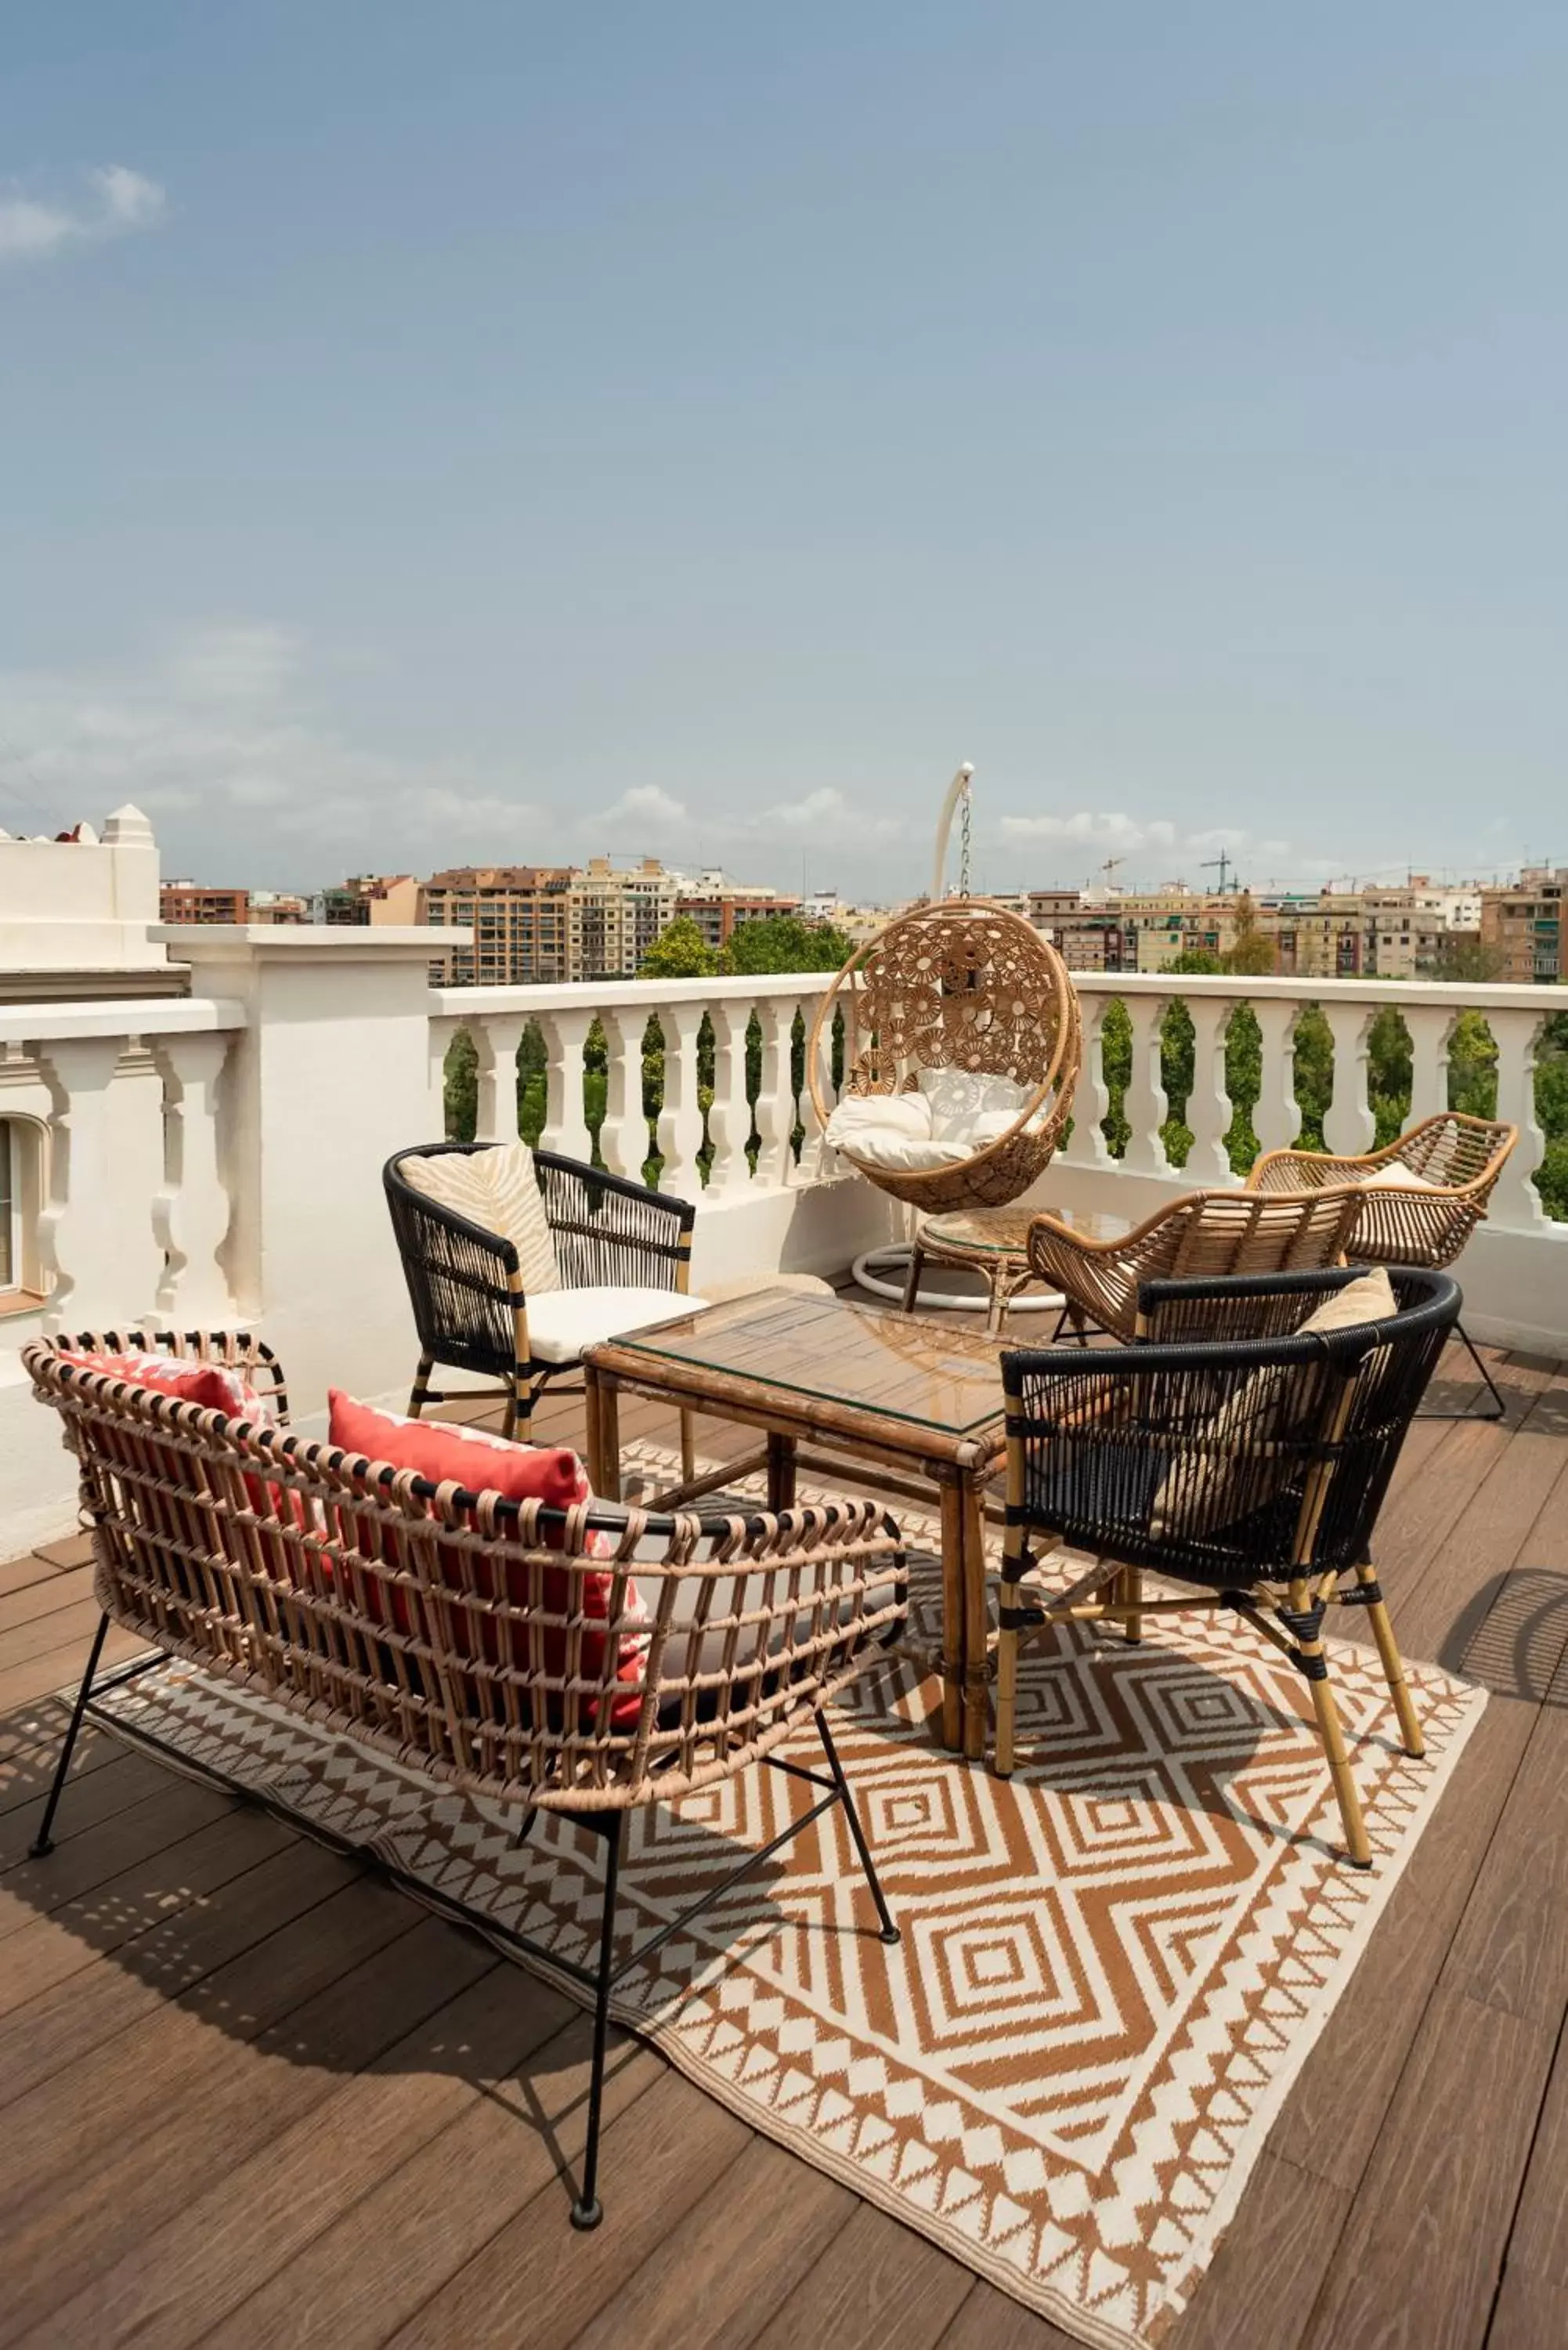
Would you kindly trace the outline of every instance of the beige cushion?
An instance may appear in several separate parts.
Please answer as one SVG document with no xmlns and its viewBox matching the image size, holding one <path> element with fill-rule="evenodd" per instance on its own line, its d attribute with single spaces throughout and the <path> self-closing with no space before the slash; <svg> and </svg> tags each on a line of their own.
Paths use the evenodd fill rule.
<svg viewBox="0 0 1568 2350">
<path fill-rule="evenodd" d="M 1234 1449 L 1240 1433 L 1262 1411 L 1293 1372 L 1285 1367 L 1263 1367 L 1253 1372 L 1208 1420 L 1199 1440 L 1210 1450 L 1188 1451 L 1172 1468 L 1155 1494 L 1149 1531 L 1157 1536 L 1185 1540 L 1200 1538 L 1268 1500 L 1293 1465 L 1289 1455 L 1237 1454 Z M 1334 1292 L 1298 1327 L 1297 1335 L 1344 1330 L 1396 1315 L 1398 1307 L 1386 1268 L 1378 1266 Z"/>
<path fill-rule="evenodd" d="M 843 1146 L 851 1159 L 858 1164 L 899 1172 L 921 1171 L 958 1164 L 971 1154 L 968 1145 L 961 1141 L 919 1139 L 893 1128 L 868 1128 L 855 1134 L 852 1140 Z"/>
<path fill-rule="evenodd" d="M 913 1140 L 929 1139 L 933 1131 L 930 1107 L 920 1093 L 913 1092 L 895 1095 L 846 1095 L 836 1103 L 825 1130 L 825 1139 L 833 1149 L 848 1145 L 857 1149 L 859 1138 L 872 1132 L 903 1136 Z"/>
<path fill-rule="evenodd" d="M 528 1344 L 531 1358 L 553 1365 L 576 1362 L 588 1347 L 608 1338 L 647 1329 L 701 1312 L 711 1299 L 647 1287 L 607 1285 L 556 1290 L 527 1299 Z"/>
<path fill-rule="evenodd" d="M 556 1291 L 561 1288 L 553 1242 L 536 1178 L 533 1152 L 520 1140 L 472 1151 L 408 1157 L 400 1162 L 400 1170 L 413 1188 L 452 1211 L 513 1243 L 517 1252 L 524 1295 Z"/>
<path fill-rule="evenodd" d="M 1445 1188 L 1411 1169 L 1401 1160 L 1393 1159 L 1351 1179 L 1356 1187 L 1428 1191 Z"/>
</svg>

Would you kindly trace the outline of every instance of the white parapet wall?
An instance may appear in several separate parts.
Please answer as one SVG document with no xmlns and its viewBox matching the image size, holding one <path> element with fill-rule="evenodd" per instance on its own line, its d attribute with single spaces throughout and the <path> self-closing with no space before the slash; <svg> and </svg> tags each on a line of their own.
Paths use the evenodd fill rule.
<svg viewBox="0 0 1568 2350">
<path fill-rule="evenodd" d="M 80 837 L 64 839 L 15 838 L 0 834 L 0 972 L 130 972 L 167 968 L 168 951 L 152 934 L 160 920 L 160 858 L 151 827 L 139 810 L 127 805 L 107 818 L 100 838 L 85 827 L 77 827 Z"/>
</svg>

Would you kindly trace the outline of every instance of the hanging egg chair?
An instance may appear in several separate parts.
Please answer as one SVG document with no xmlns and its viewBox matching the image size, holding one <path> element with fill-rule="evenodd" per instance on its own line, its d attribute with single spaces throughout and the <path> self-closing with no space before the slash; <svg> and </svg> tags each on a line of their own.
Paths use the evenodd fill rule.
<svg viewBox="0 0 1568 2350">
<path fill-rule="evenodd" d="M 896 917 L 847 962 L 820 1004 L 806 1060 L 812 1099 L 827 1141 L 876 1186 L 915 1210 L 929 1213 L 1007 1206 L 1021 1198 L 1048 1165 L 1067 1124 L 1082 1055 L 1077 992 L 1056 950 L 1016 912 L 968 895 L 969 780 L 967 764 L 953 780 L 940 828 L 932 899 Z M 943 897 L 946 853 L 953 816 L 961 802 L 964 822 L 960 895 Z M 844 1018 L 843 1085 L 836 1104 L 827 1097 L 826 1040 L 839 1012 Z"/>
</svg>

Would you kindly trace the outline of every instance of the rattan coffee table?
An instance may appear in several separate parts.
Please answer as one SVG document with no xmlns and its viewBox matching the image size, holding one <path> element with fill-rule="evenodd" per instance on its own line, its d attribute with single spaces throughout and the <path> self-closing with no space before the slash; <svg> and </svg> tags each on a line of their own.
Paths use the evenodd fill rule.
<svg viewBox="0 0 1568 2350">
<path fill-rule="evenodd" d="M 928 1218 L 917 1232 L 904 1300 L 905 1314 L 914 1314 L 925 1263 L 938 1262 L 972 1269 L 987 1285 L 987 1333 L 995 1335 L 1012 1300 L 1030 1286 L 1048 1287 L 1033 1270 L 1028 1258 L 1027 1234 L 1039 1208 L 1023 1205 L 949 1212 Z M 1116 1236 L 1127 1228 L 1125 1220 L 1094 1214 L 1069 1214 L 1052 1210 L 1075 1228 L 1097 1239 Z"/>
<path fill-rule="evenodd" d="M 949 1748 L 977 1758 L 984 1752 L 989 1710 L 983 1487 L 1004 1451 L 1003 1404 L 997 1345 L 976 1334 L 826 1298 L 774 1294 L 720 1306 L 591 1347 L 585 1357 L 589 1471 L 596 1492 L 607 1500 L 620 1496 L 618 1397 L 629 1393 L 765 1431 L 765 1448 L 659 1498 L 666 1504 L 694 1498 L 765 1463 L 770 1509 L 791 1506 L 799 1465 L 842 1482 L 920 1493 L 923 1480 L 938 1489 L 942 1542 L 942 1601 L 940 1736 Z"/>
</svg>

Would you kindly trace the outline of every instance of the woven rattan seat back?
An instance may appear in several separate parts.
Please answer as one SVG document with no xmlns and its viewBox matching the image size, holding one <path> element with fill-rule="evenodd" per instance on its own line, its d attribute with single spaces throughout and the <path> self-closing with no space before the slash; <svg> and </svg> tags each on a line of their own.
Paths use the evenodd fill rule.
<svg viewBox="0 0 1568 2350">
<path fill-rule="evenodd" d="M 1402 1268 L 1390 1274 L 1398 1310 L 1392 1317 L 1344 1330 L 1298 1335 L 1299 1326 L 1330 1291 L 1356 1278 L 1354 1267 L 1251 1280 L 1182 1280 L 1151 1284 L 1144 1298 L 1148 1341 L 1131 1348 L 1004 1353 L 1009 1438 L 1022 1448 L 1021 1492 L 1013 1506 L 1023 1522 L 1080 1548 L 1220 1587 L 1353 1569 L 1362 1563 L 1405 1436 L 1459 1314 L 1459 1291 L 1447 1276 Z"/>
<path fill-rule="evenodd" d="M 1249 1190 L 1275 1196 L 1354 1182 L 1360 1187 L 1360 1209 L 1350 1239 L 1349 1253 L 1356 1262 L 1444 1268 L 1456 1261 L 1488 1210 L 1490 1195 L 1519 1138 L 1517 1126 L 1447 1111 L 1427 1118 L 1381 1151 L 1358 1157 L 1337 1157 L 1293 1149 L 1272 1152 L 1258 1160 L 1249 1179 Z M 1418 1185 L 1399 1182 L 1400 1170 L 1422 1179 Z"/>
<path fill-rule="evenodd" d="M 1005 1134 L 956 1163 L 907 1171 L 855 1159 L 854 1164 L 882 1190 L 928 1212 L 1005 1205 L 1021 1197 L 1048 1164 L 1066 1128 L 1082 1055 L 1077 993 L 1056 950 L 1021 916 L 981 899 L 955 899 L 920 907 L 889 923 L 847 962 L 819 1007 L 805 1062 L 814 1106 L 825 1126 L 831 1115 L 826 1047 L 836 1014 L 843 1014 L 843 1092 L 858 1096 L 896 1093 L 915 1086 L 922 1074 L 944 1070 L 1008 1079 L 1021 1093 L 1018 1114 Z"/>
<path fill-rule="evenodd" d="M 92 1533 L 99 1602 L 108 1616 L 161 1648 L 464 1785 L 542 1807 L 582 1811 L 623 1807 L 724 1778 L 770 1749 L 873 1659 L 904 1617 L 898 1534 L 877 1503 L 846 1502 L 774 1513 L 661 1516 L 587 1503 L 562 1514 L 425 1480 L 71 1367 L 54 1342 L 36 1342 L 23 1357 L 38 1395 L 57 1411 L 80 1467 L 83 1515 Z"/>
<path fill-rule="evenodd" d="M 1236 1276 L 1334 1265 L 1346 1256 L 1363 1200 L 1359 1191 L 1348 1187 L 1281 1198 L 1235 1190 L 1197 1191 L 1175 1200 L 1127 1234 L 1097 1241 L 1046 1214 L 1035 1220 L 1029 1232 L 1030 1265 L 1038 1277 L 1061 1289 L 1073 1309 L 1127 1341 L 1138 1336 L 1138 1288 L 1149 1281 Z"/>
</svg>

